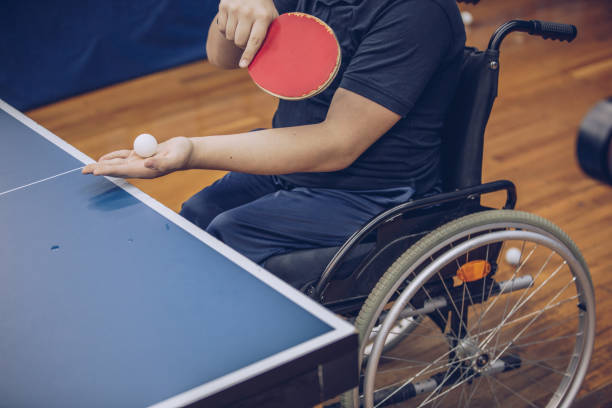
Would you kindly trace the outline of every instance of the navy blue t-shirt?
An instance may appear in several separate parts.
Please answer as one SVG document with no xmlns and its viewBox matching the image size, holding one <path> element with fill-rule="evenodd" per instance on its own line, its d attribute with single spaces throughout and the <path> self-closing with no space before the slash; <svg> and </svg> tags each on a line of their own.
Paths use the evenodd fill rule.
<svg viewBox="0 0 612 408">
<path fill-rule="evenodd" d="M 360 190 L 366 190 L 408 186 L 423 194 L 438 181 L 440 133 L 448 106 L 456 88 L 465 36 L 464 28 L 455 0 L 274 0 L 279 13 L 298 11 L 314 15 L 326 22 L 335 32 L 341 46 L 342 62 L 337 76 L 327 90 L 311 98 L 300 101 L 280 101 L 273 119 L 273 127 L 286 127 L 318 123 L 324 120 L 336 89 L 341 87 L 365 97 L 402 116 L 397 124 L 365 151 L 352 165 L 340 171 L 317 173 L 297 173 L 280 176 L 291 183 L 300 186 Z"/>
</svg>

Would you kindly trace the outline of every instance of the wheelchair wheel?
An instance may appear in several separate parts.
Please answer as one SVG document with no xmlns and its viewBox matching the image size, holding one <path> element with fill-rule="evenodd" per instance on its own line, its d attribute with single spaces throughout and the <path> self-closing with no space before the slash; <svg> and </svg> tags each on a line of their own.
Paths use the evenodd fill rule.
<svg viewBox="0 0 612 408">
<path fill-rule="evenodd" d="M 593 286 L 585 263 L 577 247 L 565 233 L 548 221 L 532 214 L 506 210 L 494 210 L 472 214 L 449 223 L 428 234 L 406 251 L 384 274 L 366 301 L 355 322 L 361 341 L 361 386 L 344 394 L 340 401 L 344 408 L 393 406 L 430 407 L 568 407 L 576 395 L 585 375 L 592 352 L 595 332 L 595 311 Z"/>
</svg>

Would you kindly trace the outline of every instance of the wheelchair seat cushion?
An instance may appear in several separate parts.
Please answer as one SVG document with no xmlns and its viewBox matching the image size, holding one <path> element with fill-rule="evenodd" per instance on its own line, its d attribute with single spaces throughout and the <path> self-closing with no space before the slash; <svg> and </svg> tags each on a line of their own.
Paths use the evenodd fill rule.
<svg viewBox="0 0 612 408">
<path fill-rule="evenodd" d="M 264 268 L 298 289 L 302 288 L 307 283 L 318 279 L 322 272 L 340 247 L 329 247 L 295 251 L 290 253 L 273 257 L 264 262 Z M 345 278 L 356 268 L 358 264 L 363 258 L 373 247 L 375 243 L 366 243 L 360 245 L 354 250 L 349 255 L 342 265 L 335 277 L 339 279 Z"/>
</svg>

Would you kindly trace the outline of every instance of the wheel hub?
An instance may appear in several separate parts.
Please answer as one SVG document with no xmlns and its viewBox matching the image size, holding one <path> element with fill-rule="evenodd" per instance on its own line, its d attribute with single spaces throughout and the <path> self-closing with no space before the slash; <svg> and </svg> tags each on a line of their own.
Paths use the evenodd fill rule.
<svg viewBox="0 0 612 408">
<path fill-rule="evenodd" d="M 471 368 L 478 372 L 483 372 L 489 367 L 491 359 L 489 353 L 486 351 L 481 349 L 473 338 L 467 336 L 461 339 L 457 345 L 456 352 L 457 358 L 462 361 L 464 366 L 467 368 Z"/>
</svg>

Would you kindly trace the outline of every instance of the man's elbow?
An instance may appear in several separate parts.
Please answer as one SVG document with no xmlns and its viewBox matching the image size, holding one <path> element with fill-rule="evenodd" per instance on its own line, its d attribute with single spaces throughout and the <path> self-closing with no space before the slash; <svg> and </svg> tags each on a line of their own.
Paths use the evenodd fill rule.
<svg viewBox="0 0 612 408">
<path fill-rule="evenodd" d="M 210 49 L 207 45 L 206 49 L 207 55 L 207 59 L 210 64 L 218 68 L 224 69 L 228 69 L 231 67 L 227 67 L 222 58 L 219 57 L 218 53 L 217 53 L 212 49 Z"/>
<path fill-rule="evenodd" d="M 352 165 L 362 153 L 362 150 L 349 140 L 345 140 L 331 146 L 326 155 L 327 159 L 321 162 L 321 164 L 324 169 L 318 171 L 327 172 L 338 171 L 343 170 Z"/>
<path fill-rule="evenodd" d="M 326 172 L 339 171 L 343 170 L 347 168 L 355 162 L 356 158 L 349 153 L 342 152 L 329 160 L 326 166 L 327 168 Z"/>
<path fill-rule="evenodd" d="M 207 59 L 210 64 L 217 68 L 224 69 L 229 69 L 229 67 L 224 66 L 221 61 L 212 54 L 208 53 L 210 54 L 207 54 Z"/>
<path fill-rule="evenodd" d="M 212 65 L 218 68 L 225 69 L 234 69 L 238 68 L 238 63 L 235 59 L 228 56 L 227 53 L 225 55 L 218 45 L 212 44 L 214 42 L 210 38 L 209 34 L 209 39 L 206 44 L 206 53 L 208 62 Z"/>
</svg>

